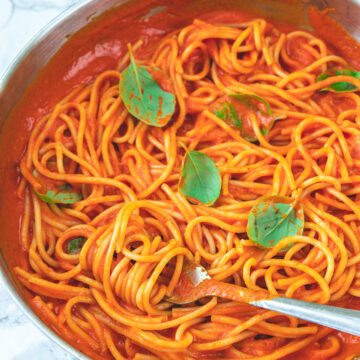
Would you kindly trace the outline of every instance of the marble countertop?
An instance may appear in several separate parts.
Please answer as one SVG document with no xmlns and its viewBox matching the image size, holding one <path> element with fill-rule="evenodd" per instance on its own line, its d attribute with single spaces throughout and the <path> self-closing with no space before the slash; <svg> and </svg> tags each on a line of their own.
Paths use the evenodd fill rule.
<svg viewBox="0 0 360 360">
<path fill-rule="evenodd" d="M 71 5 L 75 4 L 79 0 L 0 0 L 0 78 L 6 69 L 23 46 L 45 25 L 52 19 Z M 76 360 L 55 344 L 36 328 L 17 306 L 10 297 L 6 289 L 0 279 L 0 330 L 1 360 Z"/>
</svg>

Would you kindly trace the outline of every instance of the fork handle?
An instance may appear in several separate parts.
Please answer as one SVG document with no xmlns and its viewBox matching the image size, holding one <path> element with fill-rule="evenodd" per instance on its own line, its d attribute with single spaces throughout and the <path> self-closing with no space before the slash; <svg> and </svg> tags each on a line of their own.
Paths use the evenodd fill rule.
<svg viewBox="0 0 360 360">
<path fill-rule="evenodd" d="M 360 311 L 342 308 L 333 306 L 314 303 L 285 297 L 275 297 L 263 291 L 256 291 L 235 285 L 216 281 L 210 280 L 208 286 L 213 284 L 211 294 L 213 295 L 229 299 L 238 302 L 247 303 L 265 309 L 274 311 L 291 316 L 296 317 L 314 323 L 355 335 L 360 336 Z"/>
<path fill-rule="evenodd" d="M 259 300 L 250 302 L 250 304 L 264 309 L 271 310 L 305 320 L 338 330 L 355 335 L 360 336 L 360 311 L 313 303 L 285 297 L 278 297 L 268 300 Z"/>
</svg>

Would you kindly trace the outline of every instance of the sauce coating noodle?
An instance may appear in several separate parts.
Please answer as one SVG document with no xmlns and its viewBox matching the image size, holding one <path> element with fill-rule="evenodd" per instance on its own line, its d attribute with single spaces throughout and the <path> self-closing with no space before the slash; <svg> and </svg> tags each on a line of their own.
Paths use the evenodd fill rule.
<svg viewBox="0 0 360 360">
<path fill-rule="evenodd" d="M 195 19 L 192 24 L 163 37 L 148 59 L 137 61 L 156 65 L 171 78 L 177 101 L 177 109 L 170 123 L 162 129 L 141 123 L 128 113 L 119 95 L 119 79 L 129 60 L 128 54 L 120 59 L 118 68 L 102 72 L 91 85 L 78 87 L 35 123 L 20 163 L 21 177 L 16 195 L 25 202 L 21 226 L 21 244 L 27 255 L 27 261 L 14 269 L 19 280 L 33 295 L 30 301 L 41 317 L 67 341 L 74 343 L 93 359 L 295 359 L 305 355 L 309 359 L 339 359 L 360 350 L 359 339 L 291 317 L 215 298 L 206 299 L 184 306 L 175 306 L 167 301 L 178 281 L 185 257 L 202 263 L 214 279 L 309 301 L 358 308 L 360 303 L 359 241 L 360 207 L 360 98 L 356 91 L 341 93 L 318 91 L 339 82 L 349 82 L 360 89 L 360 79 L 339 74 L 317 82 L 318 75 L 334 70 L 351 69 L 345 59 L 330 52 L 323 40 L 308 32 L 297 30 L 285 34 L 263 19 L 254 19 L 229 25 Z M 258 198 L 271 195 L 298 196 L 305 213 L 305 227 L 303 235 L 287 237 L 271 249 L 260 249 L 246 237 L 247 216 Z M 190 150 L 200 151 L 213 159 L 220 171 L 222 182 L 221 195 L 213 207 L 191 204 L 177 188 L 184 154 L 180 141 Z M 211 110 L 214 102 L 225 94 L 256 94 L 266 100 L 277 118 L 268 135 L 261 131 L 256 114 L 247 116 L 248 124 L 258 140 L 255 144 L 245 140 L 237 128 L 224 121 Z M 44 203 L 36 193 L 47 187 L 54 189 L 69 183 L 74 191 L 81 192 L 83 199 L 68 206 Z M 78 253 L 67 253 L 68 242 L 78 238 L 87 239 Z M 135 57 L 144 43 L 139 40 L 132 45 Z"/>
</svg>

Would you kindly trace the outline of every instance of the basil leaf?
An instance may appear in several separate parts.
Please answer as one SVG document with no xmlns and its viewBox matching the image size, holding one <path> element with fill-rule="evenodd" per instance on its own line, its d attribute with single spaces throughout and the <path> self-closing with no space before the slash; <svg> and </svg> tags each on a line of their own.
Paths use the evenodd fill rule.
<svg viewBox="0 0 360 360">
<path fill-rule="evenodd" d="M 345 69 L 342 74 L 345 76 L 351 76 L 357 79 L 359 79 L 360 77 L 360 72 L 353 70 Z M 338 70 L 337 75 L 341 75 L 341 71 L 340 73 Z"/>
<path fill-rule="evenodd" d="M 325 75 L 327 74 L 323 73 L 319 75 L 316 80 L 318 82 L 324 80 L 325 80 L 331 76 L 329 75 Z"/>
<path fill-rule="evenodd" d="M 255 206 L 251 209 L 248 220 L 247 227 L 247 232 L 250 239 L 261 247 L 269 248 L 274 246 L 282 239 L 289 236 L 301 235 L 304 227 L 304 217 L 302 209 L 292 207 L 292 198 L 281 196 L 269 196 L 260 198 Z"/>
<path fill-rule="evenodd" d="M 248 141 L 253 142 L 258 140 L 251 125 L 250 114 L 255 113 L 258 120 L 260 131 L 263 135 L 267 135 L 276 120 L 281 118 L 274 115 L 268 102 L 264 99 L 256 95 L 240 94 L 233 94 L 229 95 L 226 95 L 218 99 L 213 106 L 213 110 L 216 115 L 231 126 L 239 129 L 243 138 Z M 263 103 L 265 106 L 259 106 L 259 102 Z"/>
<path fill-rule="evenodd" d="M 228 117 L 230 103 L 226 102 L 225 101 L 222 105 L 222 108 L 219 110 L 215 110 L 214 112 L 217 116 L 223 120 L 226 120 L 227 115 Z"/>
<path fill-rule="evenodd" d="M 214 112 L 220 118 L 225 121 L 230 120 L 233 124 L 234 125 L 240 129 L 241 129 L 242 124 L 241 120 L 238 116 L 234 107 L 231 103 L 225 101 L 222 105 L 222 109 Z"/>
<path fill-rule="evenodd" d="M 78 237 L 73 239 L 67 243 L 67 253 L 70 254 L 76 254 L 80 253 L 81 250 L 87 239 L 84 237 Z"/>
<path fill-rule="evenodd" d="M 46 189 L 46 194 L 39 193 L 35 188 L 34 190 L 40 199 L 46 203 L 55 204 L 53 203 L 64 204 L 72 204 L 82 200 L 82 194 L 78 192 L 73 191 L 72 185 L 67 183 L 57 187 L 59 188 L 54 190 L 50 189 Z M 36 178 L 40 177 L 39 176 L 36 170 L 34 170 L 33 173 Z"/>
<path fill-rule="evenodd" d="M 54 204 L 52 203 L 65 204 L 73 204 L 83 199 L 80 193 L 74 192 L 69 192 L 65 193 L 61 192 L 56 192 L 52 190 L 47 190 L 46 194 L 42 194 L 38 192 L 34 189 L 35 193 L 38 195 L 41 200 L 47 203 Z"/>
<path fill-rule="evenodd" d="M 137 65 L 131 53 L 130 54 L 131 61 L 129 66 L 122 72 L 119 86 L 121 97 L 129 113 L 138 119 L 149 125 L 160 127 L 164 126 L 168 123 L 175 111 L 176 100 L 174 93 L 163 90 L 154 78 L 163 78 L 167 83 L 171 84 L 170 78 L 158 68 L 154 67 Z"/>
<path fill-rule="evenodd" d="M 265 134 L 266 136 L 268 132 L 266 128 L 264 127 L 260 127 L 260 130 L 261 134 L 265 136 Z"/>
<path fill-rule="evenodd" d="M 221 179 L 219 170 L 212 159 L 205 154 L 195 151 L 189 151 L 186 149 L 186 154 L 184 159 L 179 182 L 179 190 L 190 202 L 203 204 L 210 207 L 219 197 L 221 189 Z"/>
<path fill-rule="evenodd" d="M 325 88 L 318 90 L 321 91 L 330 91 L 331 89 L 335 91 L 336 92 L 344 92 L 356 90 L 358 88 L 351 83 L 349 82 L 337 82 L 332 84 L 331 84 L 329 88 Z M 316 80 L 318 82 L 326 79 L 333 76 L 337 76 L 341 75 L 355 77 L 353 78 L 359 79 L 360 77 L 360 72 L 346 69 L 342 71 L 344 72 L 339 71 L 335 71 L 335 75 L 329 75 L 324 73 L 319 75 Z"/>
<path fill-rule="evenodd" d="M 234 107 L 232 104 L 229 104 L 230 113 L 229 115 L 231 118 L 235 126 L 241 129 L 242 125 L 242 121 L 241 120 L 238 116 Z"/>
<path fill-rule="evenodd" d="M 266 115 L 272 115 L 272 111 L 270 106 L 268 102 L 264 99 L 261 97 L 256 95 L 240 94 L 234 94 L 230 95 L 230 96 L 235 98 L 239 100 L 243 103 L 247 105 L 249 109 L 256 110 Z M 265 112 L 256 105 L 253 101 L 253 99 L 256 99 L 262 102 L 266 106 L 267 112 Z"/>
</svg>

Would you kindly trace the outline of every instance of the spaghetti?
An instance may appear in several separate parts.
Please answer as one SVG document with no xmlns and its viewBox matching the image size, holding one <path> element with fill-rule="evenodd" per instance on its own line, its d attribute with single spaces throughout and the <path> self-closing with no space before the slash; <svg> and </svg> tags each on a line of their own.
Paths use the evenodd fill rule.
<svg viewBox="0 0 360 360">
<path fill-rule="evenodd" d="M 153 64 L 171 78 L 177 103 L 175 113 L 166 127 L 149 126 L 130 115 L 119 94 L 120 75 L 129 63 L 129 55 L 120 60 L 118 69 L 102 72 L 90 86 L 82 86 L 70 93 L 33 127 L 20 167 L 22 175 L 17 195 L 24 200 L 25 208 L 21 228 L 21 243 L 28 256 L 26 264 L 14 268 L 19 280 L 33 295 L 31 303 L 41 317 L 67 341 L 79 347 L 93 359 L 265 359 L 296 358 L 296 352 L 302 350 L 301 358 L 331 359 L 344 352 L 344 335 L 295 318 L 216 298 L 204 299 L 188 305 L 176 306 L 167 301 L 179 279 L 185 257 L 202 263 L 214 279 L 314 302 L 353 306 L 360 295 L 359 251 L 360 197 L 360 98 L 356 91 L 360 86 L 360 79 L 342 73 L 350 68 L 345 59 L 331 53 L 322 40 L 305 31 L 281 32 L 262 18 L 237 24 L 222 25 L 195 20 L 192 24 L 163 38 L 145 64 Z M 249 212 L 260 197 L 272 195 L 297 196 L 306 216 L 303 235 L 286 237 L 274 247 L 263 250 L 247 238 L 246 229 Z M 178 188 L 185 151 L 180 142 L 190 151 L 196 150 L 209 156 L 219 169 L 222 184 L 220 196 L 212 207 L 190 202 Z M 226 94 L 245 94 L 259 96 L 267 102 L 276 116 L 275 122 L 266 135 L 262 130 L 255 112 L 246 118 L 257 142 L 247 141 L 236 126 L 225 121 L 213 111 L 213 104 Z M 80 193 L 82 197 L 69 206 L 44 199 L 44 189 L 61 189 L 70 197 Z M 346 92 L 323 91 L 343 82 L 349 83 L 356 89 Z M 334 69 L 339 72 L 317 82 L 319 74 L 327 74 Z M 139 41 L 133 45 L 134 56 L 143 43 Z"/>
</svg>

